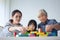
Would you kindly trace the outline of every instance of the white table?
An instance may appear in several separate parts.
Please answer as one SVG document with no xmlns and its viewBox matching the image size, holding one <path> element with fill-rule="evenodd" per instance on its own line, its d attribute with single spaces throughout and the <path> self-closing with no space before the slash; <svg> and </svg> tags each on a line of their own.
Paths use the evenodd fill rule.
<svg viewBox="0 0 60 40">
<path fill-rule="evenodd" d="M 1 36 L 0 40 L 60 40 L 60 37 L 6 37 L 2 38 Z"/>
</svg>

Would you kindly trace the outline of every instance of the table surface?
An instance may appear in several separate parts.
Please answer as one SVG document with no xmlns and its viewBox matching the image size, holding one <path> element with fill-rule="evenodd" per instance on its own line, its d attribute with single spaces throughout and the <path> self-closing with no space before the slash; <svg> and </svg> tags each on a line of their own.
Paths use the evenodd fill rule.
<svg viewBox="0 0 60 40">
<path fill-rule="evenodd" d="M 0 40 L 60 40 L 60 37 L 1 37 Z"/>
</svg>

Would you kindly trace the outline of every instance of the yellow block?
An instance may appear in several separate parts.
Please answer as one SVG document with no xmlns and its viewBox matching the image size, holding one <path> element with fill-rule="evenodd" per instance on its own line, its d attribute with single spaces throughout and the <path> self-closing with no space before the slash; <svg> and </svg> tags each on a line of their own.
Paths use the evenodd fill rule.
<svg viewBox="0 0 60 40">
<path fill-rule="evenodd" d="M 39 37 L 43 36 L 43 37 L 47 36 L 44 32 L 40 32 L 39 35 Z"/>
</svg>

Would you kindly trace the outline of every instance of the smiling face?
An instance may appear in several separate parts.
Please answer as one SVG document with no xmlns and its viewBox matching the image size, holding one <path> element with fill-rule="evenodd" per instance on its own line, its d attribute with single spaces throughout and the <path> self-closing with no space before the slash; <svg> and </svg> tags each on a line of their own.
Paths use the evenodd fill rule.
<svg viewBox="0 0 60 40">
<path fill-rule="evenodd" d="M 34 24 L 30 24 L 28 28 L 31 32 L 32 31 L 35 29 L 35 25 Z"/>
<path fill-rule="evenodd" d="M 12 16 L 13 22 L 13 24 L 18 24 L 20 21 L 22 16 L 21 15 L 19 12 L 17 12 L 13 15 L 15 16 Z"/>
<path fill-rule="evenodd" d="M 44 12 L 40 11 L 39 14 L 38 18 L 41 22 L 45 23 L 47 19 L 47 16 Z"/>
</svg>

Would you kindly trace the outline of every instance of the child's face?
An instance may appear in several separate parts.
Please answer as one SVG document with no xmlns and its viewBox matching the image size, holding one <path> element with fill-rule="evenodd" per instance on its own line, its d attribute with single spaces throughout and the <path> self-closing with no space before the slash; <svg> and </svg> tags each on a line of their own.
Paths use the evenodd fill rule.
<svg viewBox="0 0 60 40">
<path fill-rule="evenodd" d="M 14 23 L 17 24 L 20 22 L 21 18 L 21 14 L 17 12 L 12 18 Z"/>
<path fill-rule="evenodd" d="M 35 27 L 32 23 L 30 26 L 29 24 L 29 30 L 32 31 L 36 28 Z"/>
</svg>

